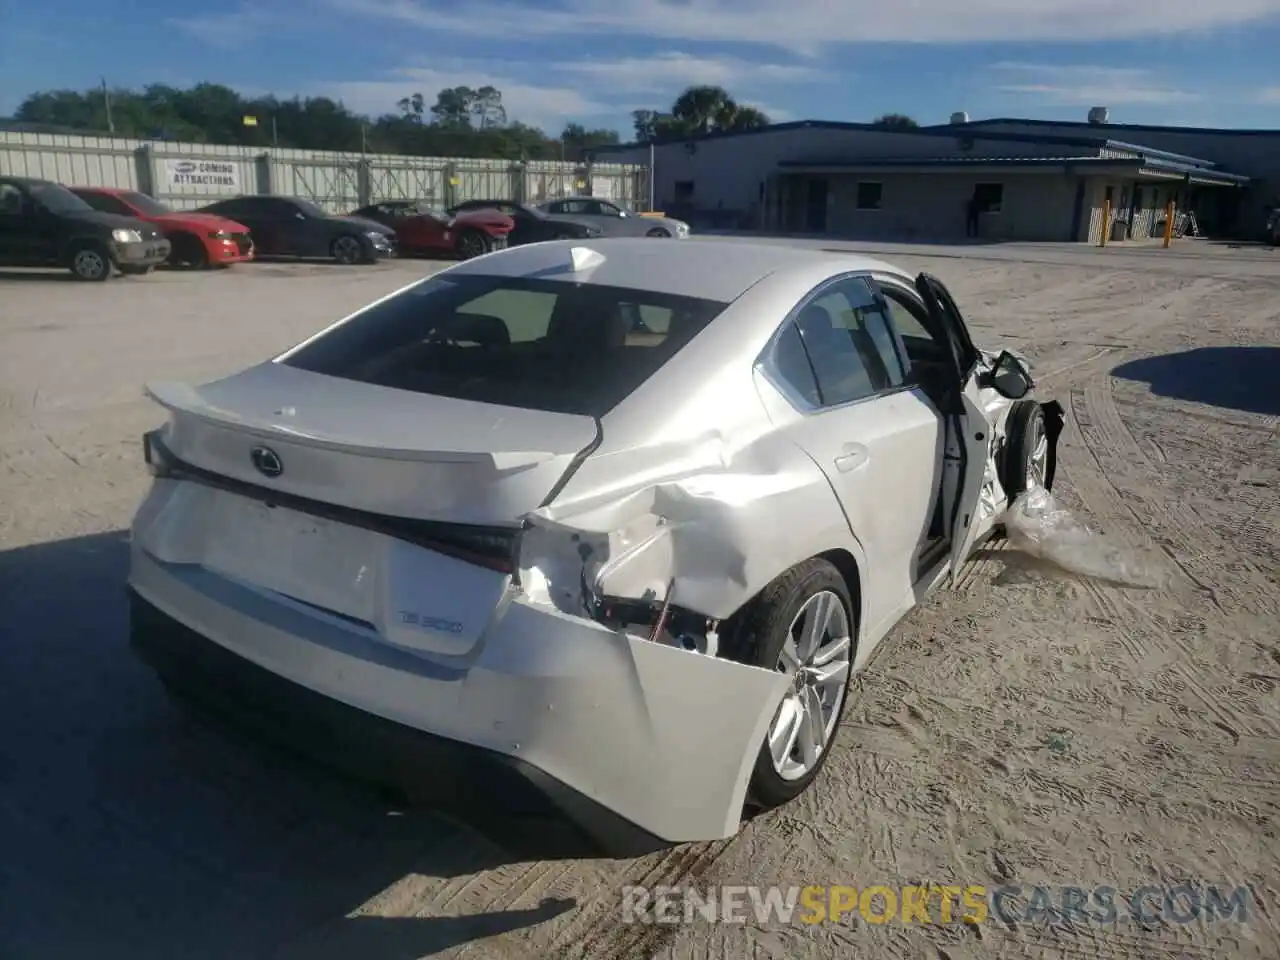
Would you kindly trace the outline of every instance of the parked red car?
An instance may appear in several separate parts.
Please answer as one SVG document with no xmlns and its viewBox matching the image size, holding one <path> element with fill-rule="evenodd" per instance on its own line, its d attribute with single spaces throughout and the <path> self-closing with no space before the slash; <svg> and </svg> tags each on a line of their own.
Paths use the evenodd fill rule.
<svg viewBox="0 0 1280 960">
<path fill-rule="evenodd" d="M 151 197 L 136 191 L 101 187 L 70 187 L 69 189 L 96 210 L 136 217 L 159 227 L 171 244 L 170 264 L 179 264 L 199 269 L 211 266 L 222 266 L 254 259 L 254 247 L 248 228 L 241 224 L 217 215 L 187 211 L 175 211 Z"/>
<path fill-rule="evenodd" d="M 452 217 L 430 204 L 414 201 L 388 201 L 363 207 L 352 212 L 350 216 L 371 220 L 395 230 L 400 253 L 451 254 L 461 259 L 467 259 L 506 247 L 514 222 L 510 217 L 495 210 L 461 213 Z"/>
</svg>

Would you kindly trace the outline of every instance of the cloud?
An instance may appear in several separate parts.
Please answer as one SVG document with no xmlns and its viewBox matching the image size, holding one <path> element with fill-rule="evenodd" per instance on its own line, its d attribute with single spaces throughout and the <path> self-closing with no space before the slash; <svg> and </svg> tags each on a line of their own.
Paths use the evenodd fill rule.
<svg viewBox="0 0 1280 960">
<path fill-rule="evenodd" d="M 166 19 L 167 24 L 210 46 L 227 49 L 239 47 L 260 38 L 267 28 L 273 27 L 274 17 L 260 8 L 243 5 L 239 8 L 226 12 Z"/>
<path fill-rule="evenodd" d="M 440 34 L 492 37 L 494 24 L 512 24 L 524 38 L 598 35 L 643 37 L 666 40 L 758 43 L 808 54 L 835 43 L 875 42 L 956 43 L 1007 41 L 1093 41 L 1122 38 L 1148 39 L 1158 34 L 1184 34 L 1280 18 L 1280 0 L 1145 0 L 968 0 L 906 0 L 900 4 L 878 0 L 690 0 L 551 0 L 523 3 L 512 0 L 473 0 L 460 7 L 443 8 L 430 0 L 327 0 L 331 7 L 364 17 L 388 19 Z"/>
<path fill-rule="evenodd" d="M 996 84 L 997 91 L 1036 100 L 1046 105 L 1075 106 L 1196 103 L 1205 99 L 1203 94 L 1169 86 L 1149 69 L 1086 65 L 1059 65 L 1013 62 L 1003 62 L 992 65 L 992 71 L 1007 78 Z"/>
<path fill-rule="evenodd" d="M 502 91 L 504 107 L 510 119 L 542 128 L 552 135 L 557 135 L 565 123 L 607 119 L 615 122 L 623 112 L 618 104 L 601 101 L 575 87 L 531 83 L 508 74 L 494 71 L 480 61 L 455 61 L 431 67 L 404 67 L 391 72 L 383 79 L 360 81 L 337 81 L 320 84 L 311 92 L 338 100 L 355 112 L 376 116 L 395 111 L 397 102 L 409 94 L 422 93 L 428 104 L 433 104 L 439 90 L 460 86 L 477 87 L 491 85 Z"/>
<path fill-rule="evenodd" d="M 691 85 L 716 85 L 735 90 L 755 84 L 781 85 L 790 83 L 821 82 L 832 78 L 831 72 L 810 66 L 762 63 L 729 57 L 708 57 L 679 52 L 667 52 L 648 57 L 628 57 L 613 59 L 593 59 L 558 63 L 552 67 L 557 71 L 577 76 L 609 89 L 630 92 L 667 92 L 672 97 Z"/>
<path fill-rule="evenodd" d="M 460 58 L 433 61 L 430 67 L 405 66 L 373 80 L 333 81 L 317 85 L 307 92 L 340 100 L 351 110 L 375 116 L 395 111 L 398 100 L 418 91 L 432 104 L 438 91 L 457 86 L 493 86 L 502 91 L 504 105 L 510 119 L 537 126 L 554 135 L 568 122 L 613 126 L 635 109 L 665 109 L 685 87 L 697 84 L 714 84 L 729 87 L 740 104 L 757 106 L 776 122 L 792 117 L 785 109 L 767 106 L 749 95 L 752 82 L 768 84 L 771 90 L 789 82 L 801 82 L 824 78 L 824 74 L 810 67 L 753 63 L 732 58 L 700 58 L 674 51 L 651 58 L 570 61 L 551 63 L 507 60 L 494 70 L 493 61 Z"/>
<path fill-rule="evenodd" d="M 1259 91 L 1256 97 L 1256 102 L 1267 104 L 1280 104 L 1280 87 L 1270 87 Z"/>
</svg>

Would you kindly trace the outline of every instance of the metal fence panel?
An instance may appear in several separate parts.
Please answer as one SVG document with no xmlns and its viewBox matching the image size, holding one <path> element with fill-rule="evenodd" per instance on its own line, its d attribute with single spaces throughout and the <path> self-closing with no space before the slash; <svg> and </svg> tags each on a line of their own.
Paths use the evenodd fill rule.
<svg viewBox="0 0 1280 960">
<path fill-rule="evenodd" d="M 443 207 L 449 205 L 446 190 L 447 177 L 445 162 L 426 159 L 419 161 L 411 161 L 407 158 L 371 158 L 369 169 L 370 203 L 391 200 L 418 200 Z"/>
<path fill-rule="evenodd" d="M 182 209 L 230 196 L 266 193 L 306 197 L 334 212 L 344 212 L 380 199 L 419 199 L 445 206 L 471 199 L 512 199 L 536 203 L 558 196 L 589 192 L 642 207 L 647 201 L 645 168 L 630 164 L 597 164 L 589 168 L 570 162 L 369 155 L 281 148 L 254 148 L 236 145 L 143 141 L 121 138 L 22 133 L 0 130 L 0 175 L 32 176 L 73 185 L 106 186 L 140 190 Z"/>
<path fill-rule="evenodd" d="M 317 161 L 292 161 L 274 164 L 275 193 L 310 199 L 331 213 L 346 213 L 363 205 L 360 187 L 359 158 L 344 161 L 331 162 Z"/>
<path fill-rule="evenodd" d="M 137 142 L 121 139 L 45 135 L 42 142 L 33 144 L 21 138 L 32 135 L 0 133 L 0 174 L 44 179 L 75 186 L 97 185 L 132 189 L 138 186 Z"/>
</svg>

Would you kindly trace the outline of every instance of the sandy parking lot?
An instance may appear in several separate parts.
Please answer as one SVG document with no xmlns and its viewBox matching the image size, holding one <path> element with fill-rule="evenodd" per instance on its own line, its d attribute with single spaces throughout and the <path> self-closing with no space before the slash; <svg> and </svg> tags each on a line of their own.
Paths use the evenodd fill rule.
<svg viewBox="0 0 1280 960">
<path fill-rule="evenodd" d="M 1280 957 L 1280 407 L 1280 252 L 1182 243 L 1171 251 L 1065 247 L 879 248 L 890 259 L 938 274 L 955 293 L 979 340 L 1016 346 L 1035 360 L 1042 388 L 1068 407 L 1058 493 L 1117 542 L 1154 549 L 1171 575 L 1168 589 L 1141 592 L 1043 574 L 1005 548 L 987 550 L 961 583 L 909 618 L 861 684 L 823 778 L 797 804 L 750 822 L 736 838 L 634 861 L 536 860 L 506 831 L 487 836 L 433 811 L 402 811 L 379 796 L 183 716 L 126 649 L 123 529 L 146 484 L 138 438 L 161 418 L 139 395 L 144 380 L 214 378 L 267 356 L 432 267 L 406 262 L 359 268 L 256 264 L 213 275 L 164 274 L 91 286 L 0 272 L 0 953 L 5 960 L 271 958 L 406 960 L 426 955 L 501 960 L 548 957 L 969 958 Z M 1118 923 L 866 924 L 620 925 L 620 888 L 635 883 L 1081 886 L 1252 885 L 1245 921 Z"/>
</svg>

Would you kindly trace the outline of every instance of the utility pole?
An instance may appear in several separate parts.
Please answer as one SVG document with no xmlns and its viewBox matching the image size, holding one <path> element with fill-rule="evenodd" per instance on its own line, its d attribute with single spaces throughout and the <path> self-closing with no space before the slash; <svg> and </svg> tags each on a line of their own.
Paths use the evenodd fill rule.
<svg viewBox="0 0 1280 960">
<path fill-rule="evenodd" d="M 105 76 L 101 81 L 101 86 L 104 102 L 107 123 L 109 132 L 115 134 L 115 128 L 114 124 L 110 97 Z"/>
<path fill-rule="evenodd" d="M 278 147 L 278 136 L 276 116 L 273 114 L 271 119 L 272 127 L 272 143 L 273 147 Z"/>
<path fill-rule="evenodd" d="M 649 169 L 648 173 L 649 187 L 649 211 L 653 213 L 656 209 L 655 202 L 655 150 L 654 141 L 651 139 L 649 143 Z"/>
</svg>

